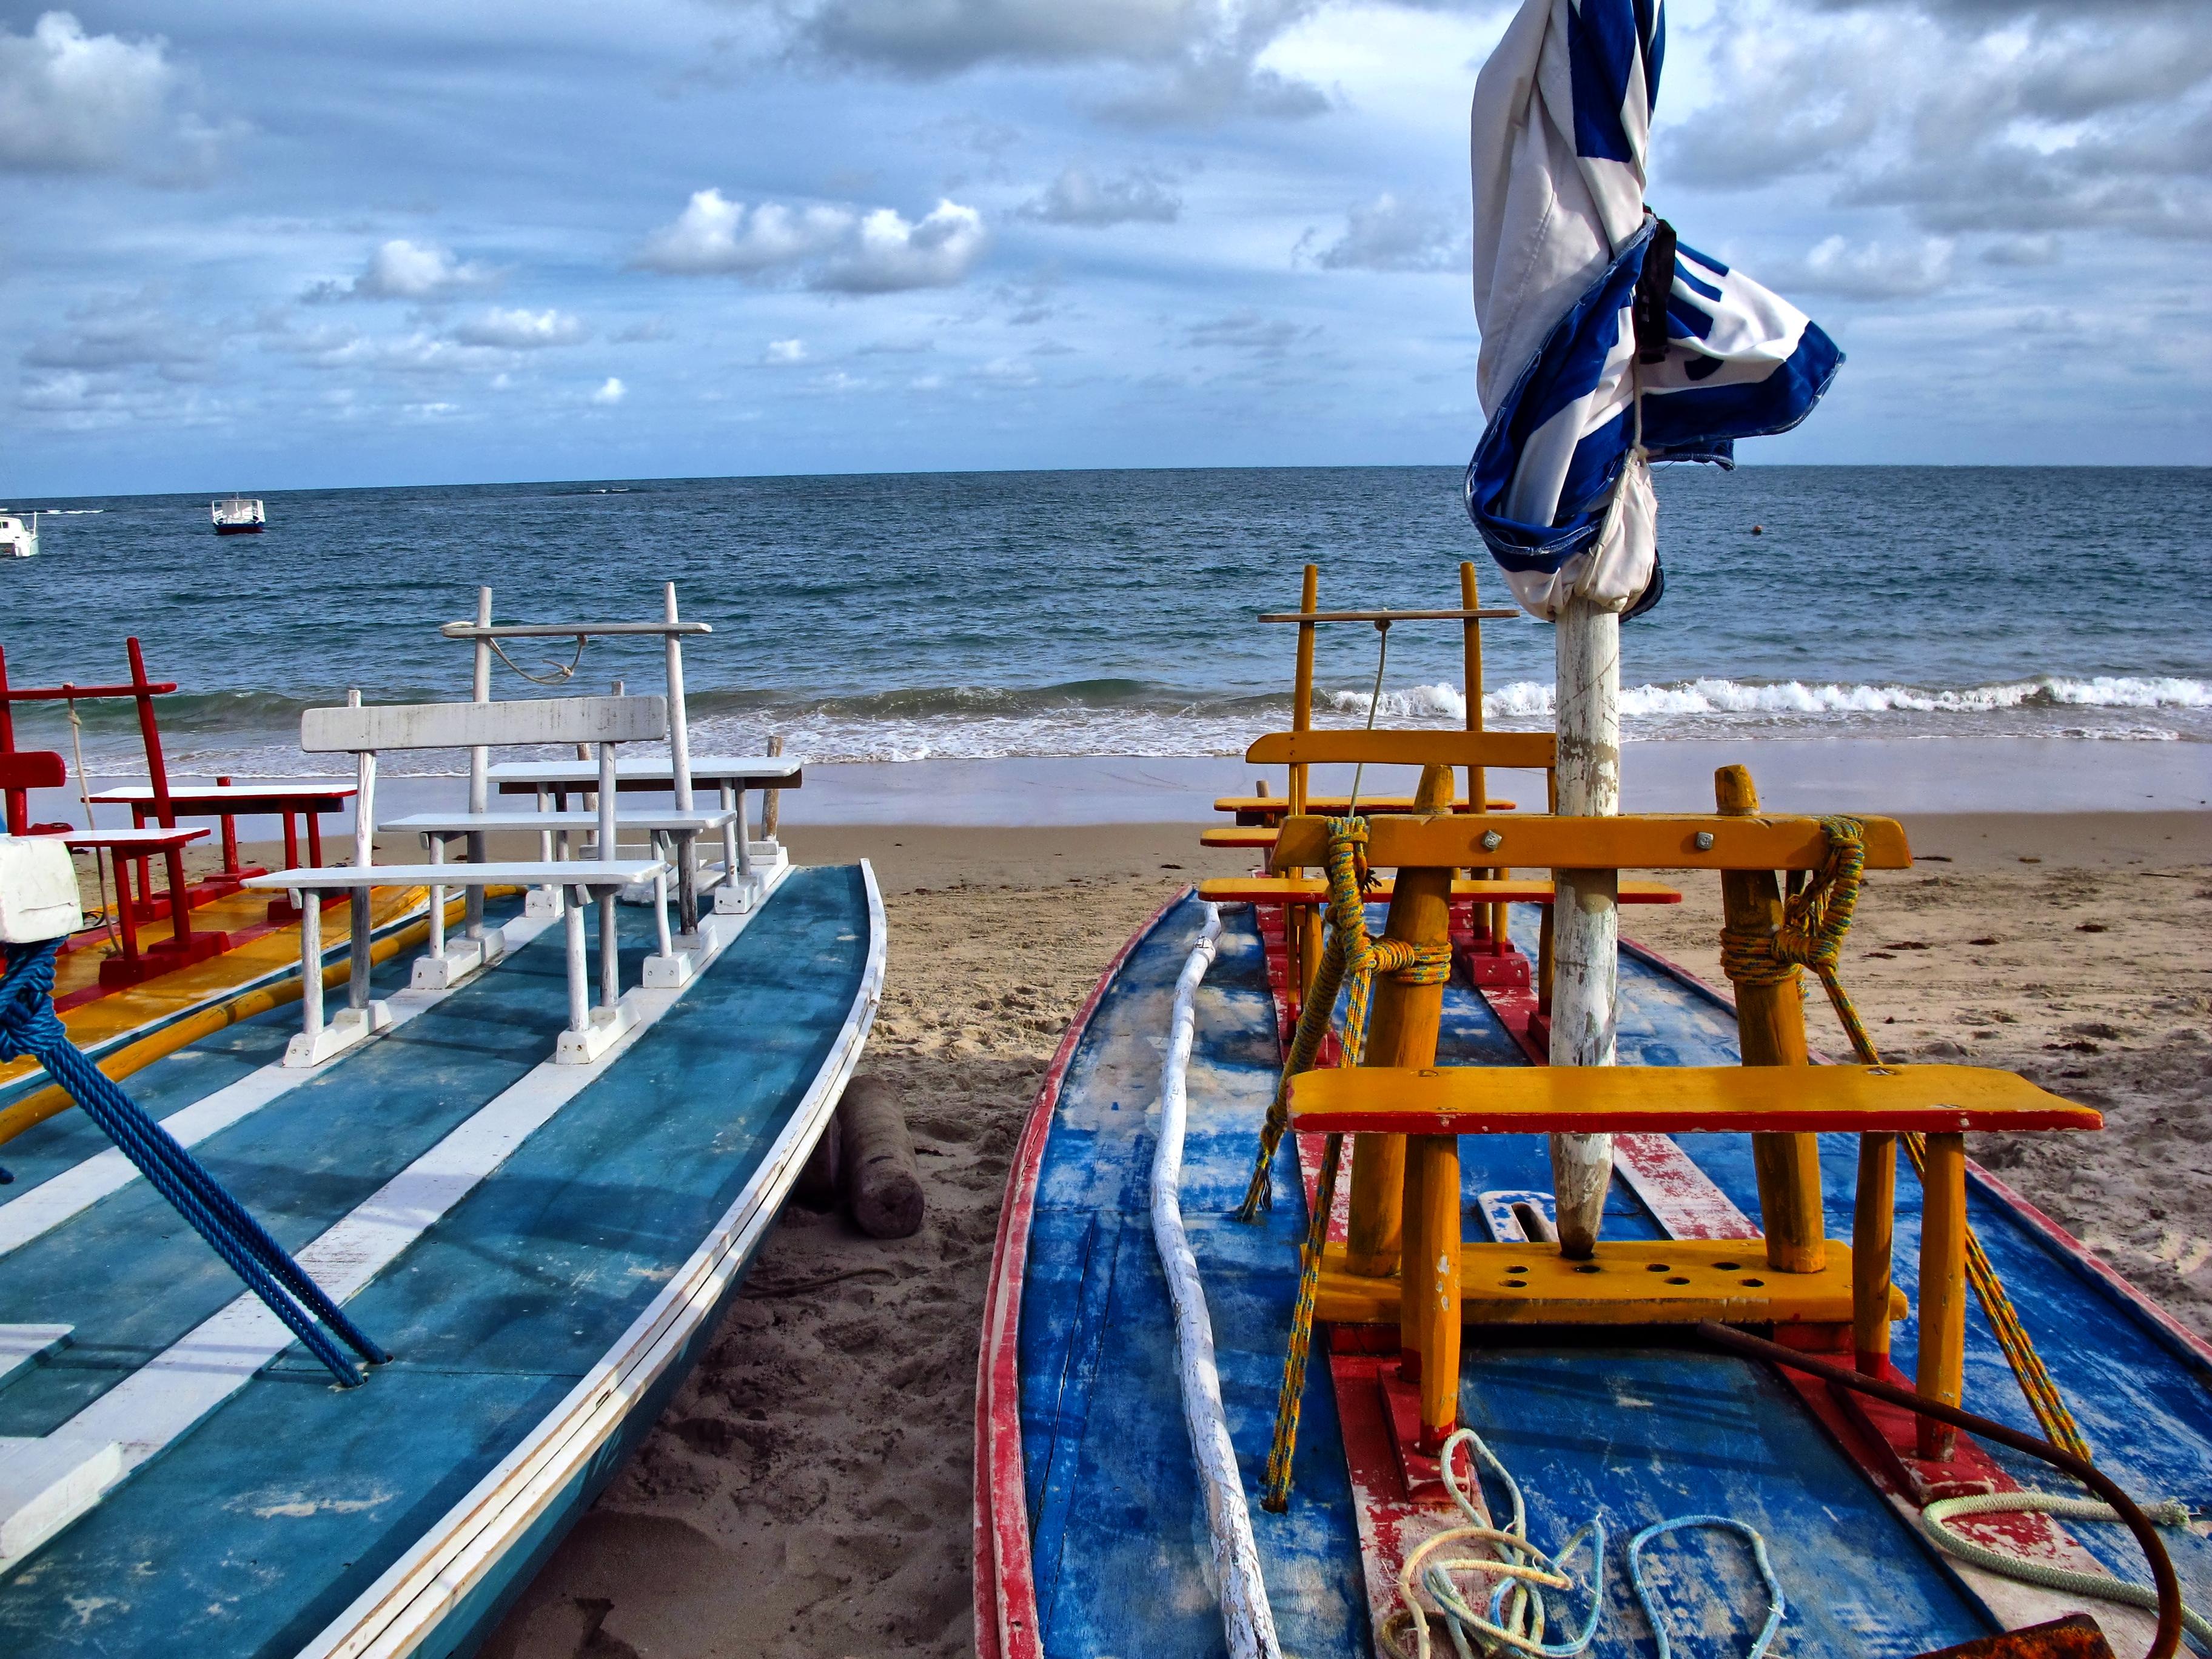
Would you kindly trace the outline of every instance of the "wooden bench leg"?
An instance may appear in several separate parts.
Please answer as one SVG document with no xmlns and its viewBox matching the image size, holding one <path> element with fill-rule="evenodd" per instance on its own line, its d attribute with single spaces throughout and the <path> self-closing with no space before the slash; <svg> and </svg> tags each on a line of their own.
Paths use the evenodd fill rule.
<svg viewBox="0 0 2212 1659">
<path fill-rule="evenodd" d="M 1753 1145 L 1768 1267 L 1780 1272 L 1815 1273 L 1826 1267 L 1826 1231 L 1817 1137 L 1808 1133 L 1754 1133 Z M 1809 1063 L 1806 1041 L 1802 981 L 1796 975 L 1778 982 L 1735 979 L 1741 1058 L 1746 1066 L 1803 1066 Z M 1783 921 L 1783 901 L 1774 873 L 1763 871 L 1722 872 L 1724 927 L 1770 937 Z M 1725 816 L 1747 816 L 1759 811 L 1757 793 L 1747 769 L 1739 765 L 1717 769 L 1715 776 L 1716 808 Z"/>
<path fill-rule="evenodd" d="M 1400 1253 L 1405 1212 L 1406 1140 L 1402 1135 L 1362 1134 L 1355 1137 L 1347 1231 L 1347 1269 L 1357 1273 L 1382 1277 L 1392 1270 Z M 1443 984 L 1407 984 L 1392 975 L 1378 975 L 1372 990 L 1363 1065 L 1420 1067 L 1435 1065 L 1443 998 Z M 1401 869 L 1394 890 L 1386 925 L 1386 937 L 1419 945 L 1449 949 L 1451 869 Z M 1453 786 L 1450 769 L 1431 765 L 1424 769 L 1416 802 L 1449 801 Z M 1450 1195 L 1456 1209 L 1456 1186 Z"/>
<path fill-rule="evenodd" d="M 301 938 L 302 1030 L 311 1045 L 320 1034 L 325 1024 L 321 925 L 321 893 L 307 890 L 301 893 Z"/>
<path fill-rule="evenodd" d="M 1456 1136 L 1407 1137 L 1404 1254 L 1401 1268 L 1402 1369 L 1419 1384 L 1421 1422 L 1420 1450 L 1434 1455 L 1456 1426 L 1461 1358 L 1461 1175 Z"/>
<path fill-rule="evenodd" d="M 1916 1387 L 1923 1398 L 1957 1407 L 1962 1400 L 1965 1323 L 1966 1198 L 1964 1136 L 1954 1132 L 1927 1136 L 1919 1277 L 1918 1348 Z M 1924 1459 L 1944 1460 L 1949 1457 L 1956 1431 L 1948 1425 L 1922 1418 L 1918 1422 L 1918 1451 Z"/>
<path fill-rule="evenodd" d="M 1881 1376 L 1891 1351 L 1890 1296 L 1893 1266 L 1893 1213 L 1897 1157 L 1896 1135 L 1886 1133 L 1860 1136 L 1852 1248 L 1854 1348 L 1856 1367 L 1863 1375 Z"/>
</svg>

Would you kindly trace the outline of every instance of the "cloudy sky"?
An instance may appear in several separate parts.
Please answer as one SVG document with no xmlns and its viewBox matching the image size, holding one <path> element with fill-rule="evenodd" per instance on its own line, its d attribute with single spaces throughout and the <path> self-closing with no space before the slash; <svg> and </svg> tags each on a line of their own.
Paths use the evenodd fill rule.
<svg viewBox="0 0 2212 1659">
<path fill-rule="evenodd" d="M 15 500 L 81 492 L 911 469 L 1463 461 L 1480 429 L 1467 275 L 1467 102 L 1509 7 L 1453 0 L 198 0 L 193 6 L 86 3 L 66 13 L 0 4 L 0 495 Z M 1650 198 L 1691 243 L 1740 264 L 1813 312 L 1850 356 L 1830 399 L 1807 426 L 1746 458 L 1773 461 L 2212 462 L 2212 13 L 2198 0 L 1682 0 L 1672 4 Z"/>
</svg>

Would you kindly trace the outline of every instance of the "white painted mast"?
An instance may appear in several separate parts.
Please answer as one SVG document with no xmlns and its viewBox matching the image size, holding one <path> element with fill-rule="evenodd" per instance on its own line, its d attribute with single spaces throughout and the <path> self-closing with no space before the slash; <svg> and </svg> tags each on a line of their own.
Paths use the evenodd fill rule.
<svg viewBox="0 0 2212 1659">
<path fill-rule="evenodd" d="M 1576 593 L 1562 605 L 1556 624 L 1556 715 L 1559 811 L 1562 816 L 1614 816 L 1620 811 L 1620 610 Z M 1614 1063 L 1618 927 L 1618 871 L 1554 871 L 1554 970 L 1548 1058 L 1553 1066 L 1609 1066 Z M 1613 1139 L 1610 1134 L 1553 1133 L 1549 1139 L 1561 1253 L 1571 1258 L 1587 1258 L 1594 1251 L 1612 1172 Z"/>
</svg>

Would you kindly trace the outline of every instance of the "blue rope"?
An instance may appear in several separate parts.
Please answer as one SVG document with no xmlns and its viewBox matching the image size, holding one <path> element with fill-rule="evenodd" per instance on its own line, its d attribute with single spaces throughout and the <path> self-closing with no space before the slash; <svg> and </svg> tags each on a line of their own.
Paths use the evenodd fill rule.
<svg viewBox="0 0 2212 1659">
<path fill-rule="evenodd" d="M 1693 1528 L 1709 1528 L 1736 1532 L 1747 1540 L 1754 1564 L 1770 1599 L 1770 1609 L 1765 1623 L 1744 1659 L 1762 1659 L 1785 1616 L 1786 1607 L 1783 1589 L 1771 1565 L 1763 1536 L 1748 1523 L 1732 1518 L 1707 1513 L 1671 1518 L 1648 1526 L 1633 1536 L 1627 1548 L 1627 1569 L 1631 1584 L 1656 1638 L 1658 1659 L 1672 1659 L 1665 1623 L 1642 1574 L 1641 1553 L 1647 1541 L 1664 1533 Z"/>
<path fill-rule="evenodd" d="M 71 1042 L 52 1006 L 52 994 L 58 939 L 12 951 L 0 981 L 0 1061 L 27 1054 L 35 1057 L 160 1193 L 305 1346 L 328 1368 L 343 1387 L 359 1386 L 365 1377 L 315 1322 L 319 1319 L 369 1364 L 387 1362 L 391 1356 L 362 1332 L 338 1306 L 207 1170 Z"/>
</svg>

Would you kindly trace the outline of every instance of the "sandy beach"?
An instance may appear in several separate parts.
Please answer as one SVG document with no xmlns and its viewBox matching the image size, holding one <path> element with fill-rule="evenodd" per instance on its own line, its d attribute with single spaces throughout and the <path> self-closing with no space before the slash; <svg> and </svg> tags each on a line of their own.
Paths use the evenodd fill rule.
<svg viewBox="0 0 2212 1659">
<path fill-rule="evenodd" d="M 664 1659 L 970 1652 L 970 1419 L 977 1325 L 1006 1159 L 1065 1024 L 1125 937 L 1186 881 L 1244 867 L 1239 854 L 1200 853 L 1193 825 L 988 829 L 899 826 L 793 828 L 793 855 L 806 862 L 870 858 L 881 875 L 890 929 L 890 986 L 865 1066 L 902 1096 L 928 1188 L 931 1212 L 918 1237 L 890 1244 L 865 1238 L 843 1217 L 789 1210 L 710 1352 L 637 1457 L 556 1554 L 486 1650 L 492 1659 Z M 2106 1133 L 2057 1145 L 1983 1139 L 1975 1153 L 2198 1330 L 2212 1331 L 2212 1175 L 2199 1133 L 2212 1083 L 2212 813 L 1924 815 L 1907 820 L 1919 867 L 1870 878 L 1847 956 L 1846 977 L 1885 1050 L 1899 1058 L 1962 1058 L 2014 1068 L 2106 1111 Z M 1638 912 L 1637 938 L 1717 981 L 1717 887 L 1692 880 L 1680 908 Z M 1824 1006 L 1813 1009 L 1813 1042 L 1834 1053 L 1844 1046 Z M 1847 1195 L 1831 1194 L 1832 1231 L 1848 1227 Z"/>
</svg>

